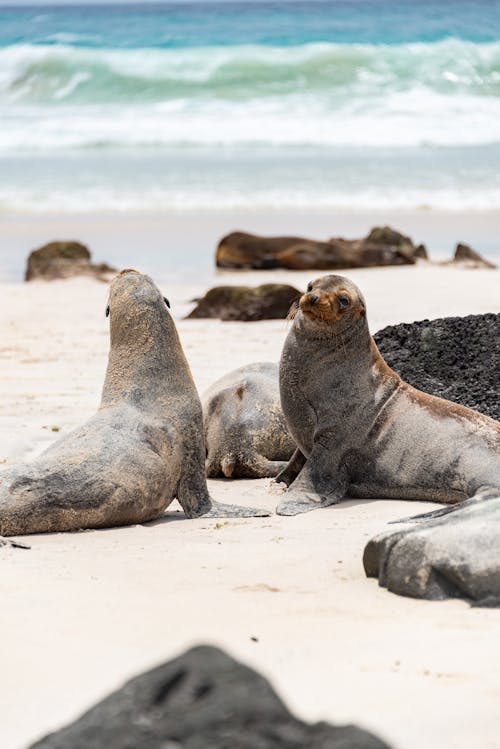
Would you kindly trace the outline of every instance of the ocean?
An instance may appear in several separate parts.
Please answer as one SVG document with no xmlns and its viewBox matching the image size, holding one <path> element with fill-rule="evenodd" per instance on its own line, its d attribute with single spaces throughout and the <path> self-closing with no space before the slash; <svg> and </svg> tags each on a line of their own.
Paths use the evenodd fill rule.
<svg viewBox="0 0 500 749">
<path fill-rule="evenodd" d="M 413 4 L 402 0 L 213 1 L 132 5 L 0 7 L 0 213 L 62 213 L 255 209 L 340 209 L 345 211 L 399 209 L 487 210 L 500 208 L 500 1 L 422 0 Z"/>
</svg>

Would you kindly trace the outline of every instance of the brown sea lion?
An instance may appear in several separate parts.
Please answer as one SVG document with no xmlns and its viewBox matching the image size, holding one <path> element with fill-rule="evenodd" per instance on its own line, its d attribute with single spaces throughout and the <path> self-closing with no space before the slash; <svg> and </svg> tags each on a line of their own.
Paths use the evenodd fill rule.
<svg viewBox="0 0 500 749">
<path fill-rule="evenodd" d="M 33 462 L 0 473 L 0 534 L 5 536 L 126 525 L 145 522 L 159 517 L 176 497 L 189 518 L 203 515 L 212 517 L 268 515 L 262 511 L 213 503 L 209 497 L 204 469 L 205 453 L 201 404 L 166 300 L 150 278 L 135 271 L 126 271 L 115 278 L 111 285 L 107 312 L 110 318 L 110 353 L 100 408 L 89 421 L 58 441 Z"/>
<path fill-rule="evenodd" d="M 422 393 L 406 383 L 385 363 L 369 333 L 365 301 L 359 289 L 349 280 L 340 276 L 329 275 L 311 282 L 303 296 L 283 349 L 280 366 L 280 390 L 282 407 L 291 433 L 307 462 L 292 483 L 294 472 L 291 468 L 286 476 L 290 487 L 277 509 L 279 514 L 292 515 L 337 503 L 344 497 L 409 499 L 453 503 L 475 496 L 499 495 L 500 487 L 500 424 L 486 416 L 460 405 Z"/>
<path fill-rule="evenodd" d="M 365 238 L 351 240 L 336 236 L 326 241 L 319 241 L 307 238 L 290 236 L 264 237 L 243 232 L 233 232 L 220 240 L 216 250 L 216 263 L 219 268 L 246 268 L 263 269 L 280 267 L 295 270 L 317 269 L 322 270 L 393 265 L 414 264 L 417 258 L 427 257 L 424 245 L 415 246 L 410 238 L 388 227 L 375 227 Z"/>
<path fill-rule="evenodd" d="M 295 448 L 295 444 L 289 433 L 280 403 L 277 363 L 263 362 L 244 366 L 224 376 L 211 385 L 201 397 L 204 417 L 205 437 L 207 451 L 206 472 L 208 477 L 245 478 L 274 477 L 285 468 Z"/>
</svg>

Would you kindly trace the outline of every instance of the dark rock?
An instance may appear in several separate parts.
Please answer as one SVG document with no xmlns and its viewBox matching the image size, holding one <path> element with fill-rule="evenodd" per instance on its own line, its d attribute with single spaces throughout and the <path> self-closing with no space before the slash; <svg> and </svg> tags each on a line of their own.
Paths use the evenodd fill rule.
<svg viewBox="0 0 500 749">
<path fill-rule="evenodd" d="M 91 709 L 74 723 L 36 743 L 32 749 L 113 749 L 303 749 L 382 749 L 388 746 L 372 735 L 354 726 L 335 727 L 323 722 L 310 725 L 303 723 L 292 716 L 277 696 L 267 680 L 254 671 L 238 663 L 221 651 L 210 647 L 198 647 L 171 661 L 130 681 L 122 688 Z"/>
<path fill-rule="evenodd" d="M 434 600 L 440 600 L 452 597 L 469 599 L 477 605 L 500 606 L 500 496 L 495 498 L 472 500 L 420 516 L 401 526 L 395 525 L 393 530 L 384 532 L 370 541 L 365 548 L 363 561 L 366 574 L 370 577 L 378 577 L 380 585 L 397 594 Z"/>
<path fill-rule="evenodd" d="M 414 258 L 419 259 L 423 259 L 425 260 L 429 259 L 426 247 L 424 244 L 419 244 L 415 249 L 413 255 Z"/>
<path fill-rule="evenodd" d="M 257 287 L 239 286 L 221 286 L 210 289 L 188 316 L 188 318 L 217 318 L 223 320 L 253 321 L 266 319 L 285 318 L 293 302 L 301 296 L 301 292 L 290 285 L 280 284 L 265 284 Z"/>
<path fill-rule="evenodd" d="M 216 251 L 216 263 L 218 267 L 263 269 L 280 267 L 296 270 L 318 269 L 325 270 L 393 265 L 414 264 L 417 257 L 427 257 L 424 245 L 415 246 L 411 239 L 388 227 L 374 228 L 366 238 L 355 240 L 340 238 L 333 238 L 326 242 L 298 237 L 263 237 L 241 232 L 234 232 L 221 239 Z"/>
<path fill-rule="evenodd" d="M 496 269 L 496 265 L 482 257 L 479 253 L 466 244 L 459 243 L 456 247 L 455 255 L 451 263 L 456 263 L 461 264 L 469 268 L 475 268 Z"/>
<path fill-rule="evenodd" d="M 426 392 L 467 406 L 498 420 L 500 416 L 500 314 L 490 314 L 453 317 L 389 326 L 375 334 L 374 339 L 386 362 L 406 381 L 415 387 Z"/>
<path fill-rule="evenodd" d="M 410 237 L 404 235 L 388 226 L 383 227 L 374 227 L 364 241 L 365 246 L 375 245 L 393 249 L 411 258 L 428 259 L 427 251 L 425 245 L 420 244 L 416 247 Z"/>
<path fill-rule="evenodd" d="M 118 271 L 104 263 L 96 264 L 91 264 L 91 253 L 85 245 L 75 241 L 55 241 L 47 244 L 42 247 L 31 252 L 28 258 L 25 276 L 26 281 L 42 279 L 47 280 L 63 279 L 82 275 L 91 276 L 100 280 L 108 280 L 108 276 Z"/>
</svg>

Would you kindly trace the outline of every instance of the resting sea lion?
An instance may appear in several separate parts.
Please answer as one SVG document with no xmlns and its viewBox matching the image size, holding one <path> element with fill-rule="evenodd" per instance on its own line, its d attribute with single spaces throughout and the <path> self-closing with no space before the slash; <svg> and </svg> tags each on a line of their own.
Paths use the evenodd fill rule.
<svg viewBox="0 0 500 749">
<path fill-rule="evenodd" d="M 7 536 L 34 533 L 67 531 L 141 523 L 159 517 L 175 497 L 187 515 L 190 519 L 202 515 L 215 517 L 265 515 L 269 513 L 211 503 L 207 488 L 204 467 L 205 456 L 201 404 L 171 316 L 161 293 L 149 277 L 133 271 L 125 271 L 113 280 L 110 289 L 108 312 L 110 317 L 110 353 L 100 409 L 90 420 L 54 444 L 34 462 L 0 473 L 0 534 Z"/>
<path fill-rule="evenodd" d="M 437 600 L 454 597 L 471 599 L 480 605 L 500 606 L 500 491 L 492 489 L 478 492 L 474 497 L 461 503 L 407 519 L 406 524 L 381 533 L 369 542 L 365 548 L 363 562 L 367 577 L 378 577 L 380 585 L 397 594 L 413 597 Z"/>
<path fill-rule="evenodd" d="M 206 446 L 207 450 L 206 473 L 208 477 L 251 478 L 274 477 L 286 467 L 287 462 L 295 449 L 295 445 L 289 433 L 280 403 L 278 376 L 278 364 L 267 362 L 244 366 L 222 377 L 209 387 L 202 396 Z"/>
<path fill-rule="evenodd" d="M 341 276 L 329 275 L 311 282 L 302 298 L 283 349 L 280 366 L 280 389 L 282 406 L 290 431 L 306 461 L 277 510 L 279 514 L 296 514 L 339 502 L 346 495 L 364 498 L 395 498 L 454 503 L 476 495 L 498 494 L 500 487 L 500 423 L 460 405 L 422 393 L 406 383 L 385 363 L 369 333 L 364 297 L 354 284 Z M 290 467 L 286 479 L 291 482 L 294 474 Z"/>
</svg>

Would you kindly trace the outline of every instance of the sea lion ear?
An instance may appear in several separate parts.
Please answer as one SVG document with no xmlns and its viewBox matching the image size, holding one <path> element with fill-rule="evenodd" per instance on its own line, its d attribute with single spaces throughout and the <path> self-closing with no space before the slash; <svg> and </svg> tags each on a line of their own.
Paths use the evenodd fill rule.
<svg viewBox="0 0 500 749">
<path fill-rule="evenodd" d="M 169 300 L 165 297 L 163 297 L 165 303 L 168 308 L 170 309 L 170 304 Z"/>
<path fill-rule="evenodd" d="M 109 304 L 106 308 L 105 315 L 107 317 L 109 317 L 110 311 L 110 309 Z"/>
</svg>

